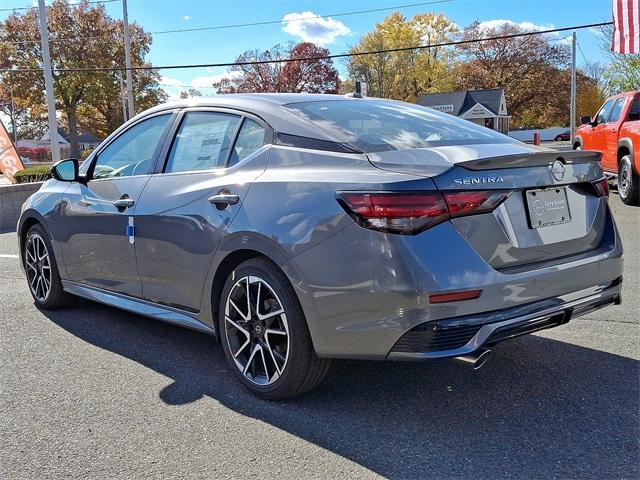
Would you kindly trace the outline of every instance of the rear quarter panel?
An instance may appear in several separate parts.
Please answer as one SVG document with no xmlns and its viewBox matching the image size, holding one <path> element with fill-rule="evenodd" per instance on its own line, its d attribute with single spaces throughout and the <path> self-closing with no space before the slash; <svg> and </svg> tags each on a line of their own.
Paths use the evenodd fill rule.
<svg viewBox="0 0 640 480">
<path fill-rule="evenodd" d="M 265 171 L 251 186 L 240 211 L 228 229 L 227 235 L 250 234 L 261 235 L 276 243 L 290 259 L 311 248 L 354 223 L 337 201 L 337 192 L 344 190 L 378 190 L 403 188 L 403 182 L 412 181 L 415 188 L 436 188 L 431 179 L 420 179 L 414 176 L 383 171 L 372 166 L 365 155 L 337 153 L 278 146 L 274 146 L 271 151 L 268 165 Z"/>
<path fill-rule="evenodd" d="M 283 268 L 297 292 L 304 311 L 308 319 L 316 317 L 315 301 L 306 288 L 298 289 L 299 278 L 292 260 L 338 234 L 349 227 L 359 227 L 337 202 L 337 192 L 343 190 L 380 190 L 409 188 L 426 189 L 436 189 L 431 180 L 403 174 L 383 171 L 372 166 L 365 155 L 337 153 L 278 146 L 274 146 L 270 153 L 268 166 L 263 174 L 252 183 L 240 210 L 229 226 L 216 253 L 205 289 L 212 290 L 215 272 L 227 256 L 238 250 L 249 249 L 263 254 Z M 214 316 L 208 296 L 203 294 L 202 314 Z M 312 330 L 317 323 L 312 320 L 309 324 Z M 326 258 L 325 262 L 334 262 L 333 258 Z"/>
</svg>

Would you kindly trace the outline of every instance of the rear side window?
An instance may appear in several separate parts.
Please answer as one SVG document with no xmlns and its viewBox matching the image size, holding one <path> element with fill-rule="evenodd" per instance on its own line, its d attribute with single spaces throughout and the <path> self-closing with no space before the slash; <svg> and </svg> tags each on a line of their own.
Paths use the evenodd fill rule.
<svg viewBox="0 0 640 480">
<path fill-rule="evenodd" d="M 606 123 L 614 103 L 611 99 L 605 103 L 602 107 L 598 113 L 596 117 L 596 123 Z"/>
<path fill-rule="evenodd" d="M 234 115 L 214 112 L 189 112 L 185 117 L 174 140 L 165 169 L 165 173 L 205 170 L 223 167 L 226 161 L 230 146 L 240 121 L 239 117 Z"/>
<path fill-rule="evenodd" d="M 621 98 L 616 101 L 611 111 L 611 113 L 609 117 L 608 123 L 613 123 L 618 121 L 620 117 L 622 111 L 625 104 L 626 98 Z"/>
<path fill-rule="evenodd" d="M 266 134 L 265 128 L 260 125 L 251 119 L 245 118 L 230 156 L 229 166 L 235 165 L 264 145 L 265 132 Z"/>
<path fill-rule="evenodd" d="M 514 140 L 488 128 L 454 116 L 417 105 L 381 100 L 330 100 L 328 101 L 304 102 L 286 105 L 326 132 L 332 133 L 335 138 L 360 151 L 366 152 L 429 147 L 434 146 L 488 143 L 512 143 Z"/>
</svg>

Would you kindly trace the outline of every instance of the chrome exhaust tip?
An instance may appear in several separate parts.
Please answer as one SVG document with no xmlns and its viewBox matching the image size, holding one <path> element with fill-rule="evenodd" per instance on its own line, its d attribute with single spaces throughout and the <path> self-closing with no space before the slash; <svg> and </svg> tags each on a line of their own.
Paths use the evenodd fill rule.
<svg viewBox="0 0 640 480">
<path fill-rule="evenodd" d="M 484 349 L 480 349 L 480 350 L 464 356 L 455 357 L 455 359 L 470 366 L 475 370 L 479 370 L 486 363 L 490 356 L 492 350 Z"/>
</svg>

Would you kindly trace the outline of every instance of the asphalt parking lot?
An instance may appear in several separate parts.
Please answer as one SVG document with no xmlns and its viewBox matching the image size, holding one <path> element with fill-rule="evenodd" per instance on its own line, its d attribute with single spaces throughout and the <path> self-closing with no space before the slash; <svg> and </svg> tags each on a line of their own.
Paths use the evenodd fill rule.
<svg viewBox="0 0 640 480">
<path fill-rule="evenodd" d="M 476 373 L 451 360 L 426 363 L 335 362 L 323 386 L 298 400 L 276 403 L 262 401 L 247 393 L 232 376 L 217 345 L 210 337 L 81 300 L 68 310 L 43 313 L 34 307 L 18 260 L 15 233 L 0 236 L 0 479 L 39 478 L 372 478 L 376 477 L 405 478 L 640 478 L 640 341 L 640 208 L 626 207 L 613 195 L 611 201 L 626 250 L 623 305 L 601 310 L 557 328 L 498 345 L 486 367 Z"/>
</svg>

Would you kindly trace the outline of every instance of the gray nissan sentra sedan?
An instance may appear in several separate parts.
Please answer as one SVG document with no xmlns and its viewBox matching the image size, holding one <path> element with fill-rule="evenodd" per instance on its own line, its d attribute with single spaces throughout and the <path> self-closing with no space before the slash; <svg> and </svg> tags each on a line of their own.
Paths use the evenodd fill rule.
<svg viewBox="0 0 640 480">
<path fill-rule="evenodd" d="M 479 368 L 492 345 L 506 339 L 563 324 L 571 319 L 621 300 L 622 248 L 608 201 L 608 186 L 595 153 L 582 151 L 560 152 L 527 145 L 470 122 L 423 107 L 400 102 L 329 95 L 277 94 L 223 95 L 161 106 L 138 115 L 107 138 L 82 165 L 69 158 L 52 167 L 53 178 L 25 202 L 18 227 L 23 262 L 34 303 L 45 310 L 61 307 L 74 295 L 216 335 L 240 381 L 259 396 L 274 399 L 297 395 L 317 385 L 327 372 L 331 358 L 410 360 L 457 357 Z"/>
</svg>

